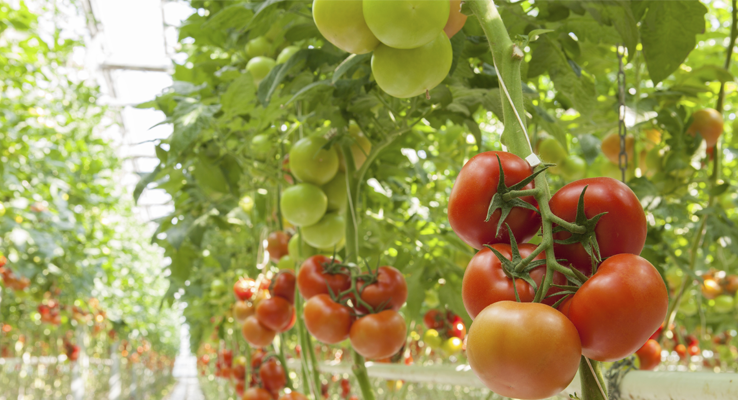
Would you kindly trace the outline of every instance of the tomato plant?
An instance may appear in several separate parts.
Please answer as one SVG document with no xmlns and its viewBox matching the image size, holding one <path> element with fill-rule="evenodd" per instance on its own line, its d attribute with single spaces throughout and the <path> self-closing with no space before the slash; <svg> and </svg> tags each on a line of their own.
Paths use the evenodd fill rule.
<svg viewBox="0 0 738 400">
<path fill-rule="evenodd" d="M 359 280 L 358 290 L 361 294 L 361 299 L 376 310 L 387 309 L 391 309 L 397 311 L 405 304 L 408 295 L 406 282 L 401 272 L 394 268 L 389 266 L 382 266 L 377 269 L 376 273 L 376 277 L 366 282 Z"/>
<path fill-rule="evenodd" d="M 349 289 L 351 283 L 349 275 L 341 268 L 336 269 L 330 264 L 336 264 L 339 262 L 323 255 L 317 255 L 309 258 L 302 264 L 298 272 L 297 279 L 297 283 L 300 293 L 306 300 L 320 294 L 328 294 L 332 291 L 335 295 Z M 331 267 L 326 272 L 326 266 Z"/>
<path fill-rule="evenodd" d="M 351 309 L 332 300 L 328 294 L 319 294 L 310 298 L 306 303 L 304 309 L 304 313 L 305 325 L 308 331 L 318 340 L 327 344 L 336 344 L 348 338 L 354 318 Z"/>
<path fill-rule="evenodd" d="M 352 346 L 356 352 L 369 359 L 380 359 L 392 356 L 400 350 L 405 343 L 406 339 L 406 327 L 405 322 L 401 315 L 393 310 L 386 310 L 375 314 L 371 314 L 362 317 L 356 320 L 351 327 L 349 336 Z"/>
</svg>

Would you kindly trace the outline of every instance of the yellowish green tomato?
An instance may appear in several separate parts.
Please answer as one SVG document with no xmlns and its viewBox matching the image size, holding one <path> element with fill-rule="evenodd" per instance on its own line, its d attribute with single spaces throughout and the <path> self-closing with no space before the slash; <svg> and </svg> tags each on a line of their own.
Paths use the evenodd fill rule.
<svg viewBox="0 0 738 400">
<path fill-rule="evenodd" d="M 418 48 L 406 50 L 393 48 L 385 45 L 378 46 L 373 55 L 371 63 L 373 73 L 376 81 L 382 90 L 395 97 L 402 98 L 414 97 L 432 89 L 442 82 L 449 73 L 452 62 L 452 50 L 450 41 L 444 32 L 440 31 L 436 36 L 436 39 Z"/>
<path fill-rule="evenodd" d="M 554 137 L 546 137 L 538 142 L 538 154 L 541 159 L 542 160 L 547 163 L 560 164 L 567 156 L 567 152 L 563 145 Z"/>
<path fill-rule="evenodd" d="M 560 169 L 561 176 L 568 181 L 572 181 L 580 179 L 584 177 L 586 173 L 586 164 L 585 160 L 578 156 L 572 154 L 565 158 L 561 164 Z"/>
<path fill-rule="evenodd" d="M 723 314 L 728 313 L 733 311 L 734 307 L 734 299 L 732 296 L 723 294 L 719 296 L 714 299 L 715 304 L 714 305 L 714 309 L 716 313 Z"/>
<path fill-rule="evenodd" d="M 269 151 L 272 145 L 272 143 L 269 138 L 269 135 L 265 134 L 260 134 L 252 137 L 252 150 L 257 153 L 263 153 Z"/>
<path fill-rule="evenodd" d="M 295 259 L 299 259 L 303 260 L 308 258 L 314 255 L 318 254 L 317 249 L 316 249 L 308 244 L 303 240 L 302 242 L 302 246 L 300 246 L 300 235 L 295 233 L 290 239 L 288 243 L 288 253 Z"/>
<path fill-rule="evenodd" d="M 442 345 L 442 339 L 440 336 L 438 331 L 434 329 L 428 329 L 423 336 L 423 341 L 426 345 L 432 349 L 439 349 Z"/>
<path fill-rule="evenodd" d="M 280 259 L 277 264 L 277 268 L 280 270 L 288 269 L 290 270 L 294 270 L 296 266 L 295 263 L 295 259 L 293 259 L 290 255 L 286 255 L 281 258 Z"/>
<path fill-rule="evenodd" d="M 315 224 L 323 217 L 327 209 L 327 198 L 324 192 L 317 186 L 307 183 L 299 183 L 284 190 L 280 200 L 280 205 L 282 213 L 285 219 L 295 226 L 306 226 Z"/>
<path fill-rule="evenodd" d="M 316 25 L 321 34 L 331 43 L 337 47 L 349 53 L 360 54 L 369 53 L 377 47 L 379 41 L 370 30 L 365 21 L 362 6 L 362 1 L 350 0 L 313 0 L 313 17 Z"/>
<path fill-rule="evenodd" d="M 456 337 L 451 337 L 443 343 L 442 349 L 448 356 L 454 355 L 460 352 L 463 344 L 462 340 Z"/>
<path fill-rule="evenodd" d="M 335 252 L 342 250 L 345 246 L 345 234 L 336 245 L 328 248 L 322 248 L 318 249 L 318 252 L 325 255 L 330 256 L 334 255 L 333 254 L 335 250 Z"/>
<path fill-rule="evenodd" d="M 342 212 L 345 210 L 347 199 L 347 195 L 346 176 L 344 172 L 338 172 L 333 179 L 321 187 L 327 196 L 328 200 L 328 211 L 337 211 Z"/>
<path fill-rule="evenodd" d="M 250 57 L 266 56 L 270 54 L 271 50 L 271 44 L 267 38 L 263 37 L 259 37 L 249 41 L 246 46 L 246 54 Z"/>
<path fill-rule="evenodd" d="M 699 309 L 699 305 L 692 294 L 685 294 L 685 298 L 681 300 L 678 312 L 688 317 L 696 314 Z"/>
<path fill-rule="evenodd" d="M 290 166 L 292 172 L 295 176 L 299 180 L 317 185 L 323 185 L 329 182 L 337 173 L 339 164 L 337 151 L 332 147 L 325 149 L 323 148 L 328 142 L 325 138 L 317 136 L 313 136 L 304 138 L 295 143 L 289 152 Z"/>
<path fill-rule="evenodd" d="M 385 45 L 397 49 L 413 49 L 423 46 L 436 39 L 447 23 L 450 13 L 450 2 L 434 0 L 363 0 L 363 10 L 366 23 L 377 38 Z"/>
<path fill-rule="evenodd" d="M 432 289 L 429 289 L 425 291 L 425 302 L 428 307 L 433 308 L 437 307 L 440 303 L 439 296 L 436 290 Z"/>
<path fill-rule="evenodd" d="M 239 206 L 244 212 L 248 214 L 249 213 L 253 210 L 254 203 L 253 199 L 249 196 L 243 196 L 239 201 Z"/>
<path fill-rule="evenodd" d="M 267 57 L 259 56 L 251 59 L 247 64 L 246 69 L 250 72 L 254 79 L 258 83 L 263 79 L 269 74 L 276 64 L 275 60 Z"/>
<path fill-rule="evenodd" d="M 300 50 L 300 48 L 296 46 L 288 46 L 283 49 L 278 56 L 276 62 L 278 64 L 282 64 L 286 62 L 296 53 Z"/>
<path fill-rule="evenodd" d="M 344 216 L 339 213 L 334 212 L 332 213 L 327 213 L 316 223 L 312 225 L 303 227 L 301 232 L 303 239 L 310 245 L 319 249 L 333 249 L 345 236 L 345 230 L 346 222 Z"/>
<path fill-rule="evenodd" d="M 676 267 L 671 267 L 665 271 L 665 279 L 669 287 L 673 290 L 675 290 L 681 286 L 683 282 L 684 278 L 684 272 L 680 268 Z"/>
</svg>

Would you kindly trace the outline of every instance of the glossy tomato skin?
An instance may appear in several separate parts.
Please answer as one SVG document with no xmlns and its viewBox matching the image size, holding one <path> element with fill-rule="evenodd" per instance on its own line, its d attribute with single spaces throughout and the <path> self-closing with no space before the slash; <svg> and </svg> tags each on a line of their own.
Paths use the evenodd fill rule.
<svg viewBox="0 0 738 400">
<path fill-rule="evenodd" d="M 467 338 L 466 351 L 469 364 L 475 373 L 489 389 L 501 396 L 524 399 L 538 399 L 552 397 L 564 390 L 574 378 L 579 366 L 581 351 L 581 344 L 575 327 L 563 314 L 548 306 L 538 303 L 521 303 L 510 301 L 500 301 L 489 306 L 480 313 L 472 324 Z"/>
<path fill-rule="evenodd" d="M 288 254 L 288 245 L 290 237 L 289 235 L 281 231 L 276 231 L 271 233 L 270 233 L 267 239 L 268 244 L 267 247 L 271 260 L 276 263 L 284 256 Z"/>
<path fill-rule="evenodd" d="M 285 219 L 292 224 L 299 226 L 309 226 L 315 224 L 325 215 L 328 205 L 327 195 L 317 186 L 309 183 L 299 183 L 285 189 L 280 200 L 280 207 Z"/>
<path fill-rule="evenodd" d="M 445 26 L 444 27 L 444 31 L 450 39 L 451 38 L 462 29 L 467 19 L 467 15 L 463 14 L 461 11 L 461 0 L 450 0 L 450 12 L 449 17 Z"/>
<path fill-rule="evenodd" d="M 489 248 L 483 248 L 472 259 L 466 269 L 462 283 L 462 297 L 466 309 L 473 320 L 484 308 L 493 303 L 504 300 L 515 301 L 515 286 L 522 302 L 532 302 L 535 296 L 535 291 L 528 283 L 521 279 L 516 279 L 514 288 L 512 279 L 507 277 L 497 256 Z M 530 274 L 533 281 L 540 285 L 545 275 L 546 269 L 544 264 L 532 270 Z M 512 259 L 512 250 L 510 245 L 497 243 L 491 246 L 508 259 Z M 532 244 L 525 243 L 518 246 L 521 255 L 524 259 L 533 252 L 537 246 Z M 553 283 L 560 285 L 565 285 L 567 281 L 563 274 L 554 271 Z M 560 298 L 556 296 L 544 300 L 544 304 L 552 305 Z M 533 260 L 544 260 L 546 255 L 542 252 Z M 552 286 L 547 293 L 552 294 L 561 290 Z"/>
<path fill-rule="evenodd" d="M 598 361 L 616 361 L 631 355 L 640 348 L 659 327 L 665 318 L 668 305 L 668 296 L 666 287 L 660 273 L 646 260 L 633 254 L 619 254 L 604 261 L 594 275 L 582 285 L 572 299 L 568 314 L 569 318 L 577 328 L 582 342 L 582 355 Z"/>
<path fill-rule="evenodd" d="M 357 320 L 352 326 L 350 332 L 350 339 L 352 347 L 361 355 L 369 359 L 380 359 L 389 357 L 397 353 L 405 343 L 406 339 L 406 327 L 404 318 L 394 310 L 386 310 L 379 313 L 365 316 Z"/>
<path fill-rule="evenodd" d="M 443 328 L 445 324 L 445 316 L 441 311 L 436 309 L 432 309 L 427 312 L 424 316 L 424 325 L 429 329 L 435 329 L 437 330 Z"/>
<path fill-rule="evenodd" d="M 241 278 L 234 284 L 234 288 L 233 288 L 235 296 L 240 300 L 249 300 L 253 296 L 257 289 L 255 283 L 253 279 L 245 278 Z"/>
<path fill-rule="evenodd" d="M 363 12 L 362 1 L 357 1 L 313 0 L 313 15 L 317 28 L 325 38 L 337 47 L 347 52 L 357 54 L 370 53 L 380 42 L 370 30 L 365 21 Z"/>
<path fill-rule="evenodd" d="M 484 244 L 510 243 L 508 232 L 504 225 L 500 230 L 499 236 L 494 237 L 501 213 L 500 209 L 495 211 L 488 222 L 484 222 L 491 199 L 497 191 L 499 179 L 499 166 L 497 158 L 499 156 L 505 176 L 505 185 L 510 186 L 521 181 L 533 173 L 532 169 L 527 162 L 514 154 L 498 151 L 491 151 L 477 154 L 465 164 L 455 181 L 449 200 L 448 209 L 449 222 L 456 234 L 465 242 L 476 249 L 481 249 Z M 516 207 L 510 213 L 504 222 L 510 226 L 518 243 L 526 242 L 538 231 L 541 225 L 540 216 L 532 210 Z M 521 198 L 536 207 L 538 202 L 531 196 Z M 534 184 L 530 183 L 525 189 L 532 189 Z"/>
<path fill-rule="evenodd" d="M 235 320 L 236 320 L 238 324 L 243 324 L 246 319 L 247 318 L 255 313 L 255 308 L 252 303 L 248 302 L 241 301 L 237 301 L 233 307 L 233 316 Z"/>
<path fill-rule="evenodd" d="M 688 134 L 694 136 L 699 133 L 705 141 L 708 148 L 714 147 L 724 130 L 724 121 L 722 116 L 716 109 L 703 109 L 694 112 L 692 116 L 693 121 L 687 131 Z"/>
<path fill-rule="evenodd" d="M 279 297 L 271 297 L 260 302 L 256 308 L 256 315 L 260 323 L 271 330 L 279 332 L 284 330 L 289 324 L 292 318 L 294 312 L 294 308 L 290 302 L 283 298 Z"/>
<path fill-rule="evenodd" d="M 289 153 L 291 171 L 300 181 L 311 183 L 318 186 L 326 184 L 335 176 L 338 171 L 338 153 L 333 147 L 323 148 L 328 144 L 328 140 L 322 137 L 316 136 L 310 136 L 301 139 L 294 144 Z"/>
<path fill-rule="evenodd" d="M 287 270 L 281 270 L 278 275 L 274 279 L 274 284 L 271 290 L 272 296 L 280 297 L 286 299 L 290 304 L 294 304 L 294 300 L 296 280 L 294 272 Z"/>
<path fill-rule="evenodd" d="M 273 393 L 278 391 L 285 387 L 286 383 L 286 376 L 285 371 L 281 364 L 277 360 L 276 358 L 271 358 L 262 364 L 259 370 L 259 374 L 263 385 L 266 390 Z"/>
<path fill-rule="evenodd" d="M 261 388 L 252 387 L 245 391 L 244 396 L 243 394 L 242 400 L 272 400 L 271 393 Z"/>
<path fill-rule="evenodd" d="M 301 265 L 297 278 L 297 284 L 301 294 L 305 299 L 309 299 L 319 294 L 329 294 L 328 285 L 335 295 L 350 288 L 351 282 L 349 275 L 344 273 L 332 274 L 325 273 L 323 265 L 331 262 L 331 258 L 321 255 L 316 255 L 309 258 Z"/>
<path fill-rule="evenodd" d="M 313 336 L 322 343 L 331 344 L 336 344 L 348 338 L 354 318 L 352 314 L 351 309 L 333 301 L 329 295 L 325 294 L 319 294 L 309 299 L 305 305 L 303 314 L 307 330 Z"/>
<path fill-rule="evenodd" d="M 437 35 L 445 26 L 449 17 L 450 3 L 443 1 L 405 0 L 386 1 L 382 0 L 362 0 L 364 17 L 369 28 L 380 41 L 387 46 L 398 49 L 414 49 L 424 45 L 435 39 Z"/>
<path fill-rule="evenodd" d="M 623 253 L 639 255 L 644 247 L 647 234 L 647 224 L 644 212 L 637 197 L 629 187 L 621 182 L 611 178 L 603 177 L 582 179 L 568 184 L 559 190 L 550 200 L 550 206 L 552 213 L 569 222 L 573 222 L 576 218 L 577 206 L 582 190 L 587 186 L 584 198 L 584 208 L 587 219 L 604 212 L 608 213 L 601 217 L 595 228 L 596 235 L 602 259 Z M 566 245 L 554 243 L 554 250 L 557 258 L 565 259 L 579 269 L 591 271 L 591 260 L 580 243 Z M 571 236 L 566 232 L 559 232 L 554 235 L 554 239 L 562 240 Z"/>
<path fill-rule="evenodd" d="M 365 286 L 359 282 L 358 289 L 361 294 L 361 299 L 372 307 L 377 311 L 379 306 L 386 303 L 385 309 L 390 309 L 398 311 L 406 301 L 408 293 L 405 279 L 401 272 L 393 267 L 389 266 L 383 266 L 378 268 L 377 282 Z M 361 307 L 359 311 L 366 312 Z"/>
<path fill-rule="evenodd" d="M 271 343 L 276 335 L 276 331 L 270 329 L 260 323 L 256 316 L 249 316 L 244 322 L 242 329 L 242 334 L 245 340 L 252 346 L 258 348 L 267 346 Z"/>
<path fill-rule="evenodd" d="M 636 353 L 640 363 L 640 370 L 653 370 L 657 368 L 661 361 L 661 347 L 657 340 L 649 339 Z"/>
</svg>

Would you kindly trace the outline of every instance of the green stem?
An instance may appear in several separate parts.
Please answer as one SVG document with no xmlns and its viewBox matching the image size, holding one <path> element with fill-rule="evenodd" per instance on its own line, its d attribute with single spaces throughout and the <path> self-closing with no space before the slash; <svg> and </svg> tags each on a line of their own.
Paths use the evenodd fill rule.
<svg viewBox="0 0 738 400">
<path fill-rule="evenodd" d="M 359 354 L 352 348 L 351 352 L 354 363 L 352 370 L 359 384 L 361 392 L 362 392 L 363 400 L 374 400 L 375 398 L 367 370 L 366 370 L 364 357 Z"/>
<path fill-rule="evenodd" d="M 302 316 L 303 300 L 299 292 L 299 290 L 296 286 L 295 291 L 295 302 L 296 312 L 298 317 L 296 323 L 298 342 L 301 348 L 300 356 L 301 366 L 301 372 L 304 390 L 308 392 L 312 393 L 314 399 L 319 399 L 320 393 L 319 388 L 314 388 L 309 377 L 311 368 L 307 353 L 305 338 L 306 330 Z"/>
<path fill-rule="evenodd" d="M 284 333 L 279 333 L 280 344 L 278 350 L 277 356 L 282 366 L 287 367 L 286 359 L 284 355 L 285 341 L 285 337 Z M 288 372 L 286 375 L 286 385 L 290 390 L 294 390 L 294 386 Z"/>
<path fill-rule="evenodd" d="M 552 213 L 548 217 L 551 222 L 552 223 L 562 227 L 568 230 L 573 233 L 586 233 L 586 228 L 574 223 L 569 222 L 559 217 Z"/>
<path fill-rule="evenodd" d="M 321 393 L 321 382 L 319 374 L 319 366 L 317 360 L 313 343 L 310 335 L 306 330 L 303 332 L 307 349 L 304 350 L 309 356 L 310 361 L 312 365 L 312 375 L 313 381 L 315 385 L 316 391 L 316 396 Z"/>
<path fill-rule="evenodd" d="M 607 389 L 606 382 L 602 373 L 601 366 L 599 362 L 592 360 L 588 361 L 583 355 L 580 362 L 580 378 L 582 389 L 582 393 L 581 398 L 584 400 L 608 400 L 607 395 Z"/>
<path fill-rule="evenodd" d="M 538 255 L 546 250 L 551 244 L 551 242 L 544 239 L 537 247 L 532 253 L 522 260 L 515 268 L 515 272 L 522 272 Z"/>
<path fill-rule="evenodd" d="M 527 189 L 525 190 L 517 190 L 511 191 L 503 195 L 503 200 L 508 201 L 513 200 L 511 199 L 518 198 L 528 196 L 537 196 L 541 193 L 539 189 Z"/>
</svg>

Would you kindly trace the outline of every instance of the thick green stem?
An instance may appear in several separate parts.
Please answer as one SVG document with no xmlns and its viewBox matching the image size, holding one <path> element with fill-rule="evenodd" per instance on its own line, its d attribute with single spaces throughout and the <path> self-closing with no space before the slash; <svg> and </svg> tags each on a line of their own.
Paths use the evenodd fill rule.
<svg viewBox="0 0 738 400">
<path fill-rule="evenodd" d="M 311 365 L 307 352 L 307 346 L 308 344 L 305 339 L 307 333 L 302 316 L 303 300 L 299 292 L 299 290 L 296 286 L 295 291 L 295 302 L 296 312 L 298 317 L 296 323 L 297 334 L 298 342 L 301 348 L 300 354 L 301 368 L 301 372 L 304 390 L 308 392 L 312 393 L 314 399 L 320 399 L 320 386 L 316 387 L 310 377 L 313 369 L 316 375 L 318 372 L 317 365 Z"/>
<path fill-rule="evenodd" d="M 580 363 L 580 378 L 582 390 L 581 399 L 584 400 L 608 400 L 607 395 L 607 389 L 606 382 L 602 373 L 600 363 L 593 360 L 588 360 L 582 355 Z"/>
<path fill-rule="evenodd" d="M 511 191 L 503 195 L 503 200 L 509 201 L 515 198 L 523 197 L 528 196 L 537 196 L 541 193 L 539 189 L 528 189 L 524 190 L 517 190 Z"/>
<path fill-rule="evenodd" d="M 285 344 L 285 337 L 284 333 L 279 333 L 279 346 L 277 356 L 279 360 L 281 365 L 287 367 L 286 359 L 284 354 Z M 288 373 L 286 375 L 286 386 L 291 390 L 295 390 L 291 379 Z"/>
</svg>

